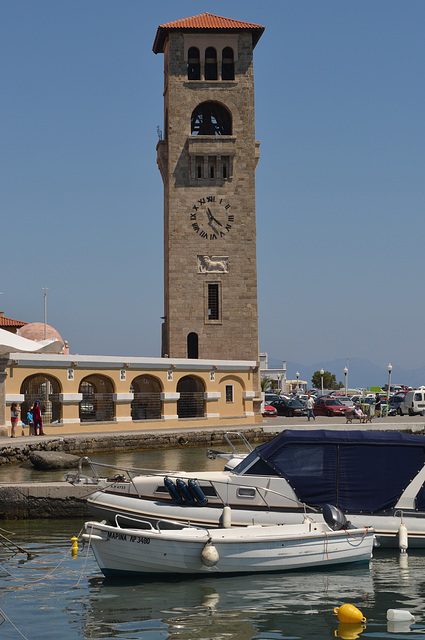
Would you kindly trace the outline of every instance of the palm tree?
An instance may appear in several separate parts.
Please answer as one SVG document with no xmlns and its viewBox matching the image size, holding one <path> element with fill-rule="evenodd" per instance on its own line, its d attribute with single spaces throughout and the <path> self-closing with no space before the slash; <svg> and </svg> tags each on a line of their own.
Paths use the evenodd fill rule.
<svg viewBox="0 0 425 640">
<path fill-rule="evenodd" d="M 271 387 L 274 379 L 266 376 L 261 379 L 261 389 L 263 392 L 267 391 Z"/>
</svg>

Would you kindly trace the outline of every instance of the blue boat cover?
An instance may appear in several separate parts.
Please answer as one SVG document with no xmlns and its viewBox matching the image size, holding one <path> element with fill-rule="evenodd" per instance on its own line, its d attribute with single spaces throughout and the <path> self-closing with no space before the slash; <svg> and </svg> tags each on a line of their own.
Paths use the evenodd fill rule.
<svg viewBox="0 0 425 640">
<path fill-rule="evenodd" d="M 373 513 L 388 510 L 395 506 L 401 494 L 425 464 L 425 437 L 396 432 L 338 431 L 322 430 L 286 430 L 269 442 L 258 447 L 248 457 L 252 459 L 257 454 L 275 473 L 287 479 L 300 500 L 312 506 L 322 506 L 328 503 L 335 505 L 344 511 Z M 425 492 L 423 486 L 417 496 L 416 509 L 425 510 Z"/>
</svg>

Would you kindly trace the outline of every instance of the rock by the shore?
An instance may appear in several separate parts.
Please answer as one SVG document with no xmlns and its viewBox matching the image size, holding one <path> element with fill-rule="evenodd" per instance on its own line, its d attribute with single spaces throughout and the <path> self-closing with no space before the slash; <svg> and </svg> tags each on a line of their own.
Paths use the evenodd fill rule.
<svg viewBox="0 0 425 640">
<path fill-rule="evenodd" d="M 78 467 L 79 456 L 57 451 L 35 451 L 30 453 L 29 460 L 36 469 L 41 470 L 70 469 Z"/>
</svg>

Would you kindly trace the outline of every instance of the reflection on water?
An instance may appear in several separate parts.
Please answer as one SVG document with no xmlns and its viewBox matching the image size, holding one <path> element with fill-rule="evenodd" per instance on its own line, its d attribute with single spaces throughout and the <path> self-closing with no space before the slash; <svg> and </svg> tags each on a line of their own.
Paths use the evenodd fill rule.
<svg viewBox="0 0 425 640">
<path fill-rule="evenodd" d="M 217 470 L 222 470 L 226 461 L 222 459 L 209 460 L 206 456 L 206 447 L 185 447 L 187 448 L 148 450 L 95 454 L 90 454 L 90 459 L 96 462 L 124 467 L 143 468 L 151 469 L 192 471 Z M 0 465 L 0 482 L 46 482 L 63 480 L 67 470 L 51 471 L 36 471 L 27 461 L 25 464 Z M 228 450 L 228 446 L 223 445 L 222 450 Z"/>
<path fill-rule="evenodd" d="M 90 619 L 97 626 L 102 619 L 105 624 L 112 624 L 118 620 L 126 624 L 136 624 L 142 620 L 167 620 L 168 625 L 179 632 L 179 637 L 185 640 L 208 637 L 208 628 L 214 626 L 214 638 L 226 638 L 231 631 L 231 638 L 249 638 L 263 634 L 277 633 L 277 638 L 292 637 L 308 637 L 314 628 L 316 637 L 326 637 L 335 627 L 335 617 L 330 615 L 341 591 L 345 592 L 347 598 L 358 601 L 360 594 L 372 594 L 373 586 L 369 570 L 364 568 L 354 568 L 348 572 L 342 569 L 326 573 L 316 572 L 230 577 L 221 577 L 173 580 L 173 582 L 159 581 L 129 582 L 105 580 L 100 584 L 95 580 L 94 596 L 90 597 L 91 614 Z M 91 629 L 87 629 L 87 635 L 91 636 Z M 320 615 L 325 610 L 330 614 Z"/>
<path fill-rule="evenodd" d="M 0 546 L 0 562 L 2 574 L 0 585 L 0 608 L 8 619 L 0 626 L 0 631 L 7 640 L 22 637 L 13 629 L 12 622 L 27 639 L 59 637 L 63 640 L 79 638 L 121 638 L 125 640 L 183 640 L 204 639 L 267 640 L 324 639 L 337 637 L 354 638 L 404 638 L 409 631 L 405 628 L 392 634 L 387 625 L 386 612 L 388 608 L 407 608 L 416 618 L 409 634 L 424 634 L 425 554 L 415 551 L 400 560 L 398 552 L 378 551 L 369 568 L 362 566 L 319 571 L 227 577 L 203 576 L 195 578 L 113 580 L 103 578 L 90 550 L 80 547 L 77 558 L 71 556 L 71 537 L 80 532 L 83 522 L 69 521 L 22 521 L 6 523 L 7 536 L 23 547 L 38 554 L 29 559 L 23 554 L 12 555 L 6 548 Z M 333 609 L 348 601 L 360 609 L 367 618 L 366 629 L 340 626 Z"/>
</svg>

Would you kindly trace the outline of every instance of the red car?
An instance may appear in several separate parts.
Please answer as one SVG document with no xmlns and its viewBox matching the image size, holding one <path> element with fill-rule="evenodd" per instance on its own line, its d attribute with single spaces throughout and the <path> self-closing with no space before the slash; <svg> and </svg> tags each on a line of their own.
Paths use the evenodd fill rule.
<svg viewBox="0 0 425 640">
<path fill-rule="evenodd" d="M 331 397 L 321 397 L 316 400 L 314 406 L 313 410 L 315 415 L 325 415 L 329 417 L 334 416 L 344 416 L 348 408 L 341 403 L 337 398 Z"/>
<path fill-rule="evenodd" d="M 264 408 L 262 415 L 270 417 L 271 416 L 277 416 L 278 414 L 277 409 L 274 407 L 268 404 L 266 404 L 265 403 Z"/>
</svg>

